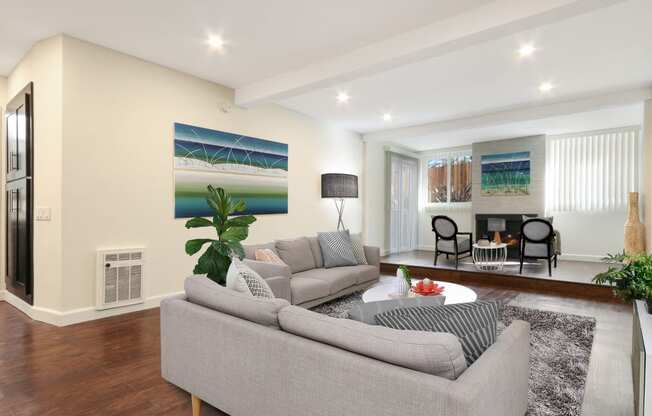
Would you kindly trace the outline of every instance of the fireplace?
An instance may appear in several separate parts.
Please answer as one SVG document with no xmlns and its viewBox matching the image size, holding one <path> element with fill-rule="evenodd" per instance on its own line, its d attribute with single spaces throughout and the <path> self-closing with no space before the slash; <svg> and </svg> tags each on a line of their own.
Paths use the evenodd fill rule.
<svg viewBox="0 0 652 416">
<path fill-rule="evenodd" d="M 478 239 L 486 239 L 493 240 L 494 236 L 494 232 L 489 230 L 489 223 L 491 219 L 500 219 L 505 221 L 505 231 L 499 232 L 502 243 L 507 243 L 507 255 L 509 259 L 519 259 L 520 253 L 519 254 L 520 231 L 523 221 L 522 216 L 537 217 L 537 214 L 475 214 L 475 234 Z"/>
</svg>

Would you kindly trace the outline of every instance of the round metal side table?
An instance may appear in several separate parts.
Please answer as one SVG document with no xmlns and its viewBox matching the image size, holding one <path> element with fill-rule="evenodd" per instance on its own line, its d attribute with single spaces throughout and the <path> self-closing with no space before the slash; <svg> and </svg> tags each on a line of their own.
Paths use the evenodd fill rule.
<svg viewBox="0 0 652 416">
<path fill-rule="evenodd" d="M 503 243 L 499 244 L 491 243 L 487 245 L 480 245 L 476 243 L 473 245 L 472 256 L 477 270 L 482 271 L 500 271 L 502 270 L 507 257 L 507 244 Z"/>
</svg>

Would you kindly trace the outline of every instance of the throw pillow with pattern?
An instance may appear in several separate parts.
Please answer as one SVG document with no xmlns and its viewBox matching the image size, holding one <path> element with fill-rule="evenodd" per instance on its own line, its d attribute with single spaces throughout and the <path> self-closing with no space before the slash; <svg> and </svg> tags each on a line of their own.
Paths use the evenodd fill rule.
<svg viewBox="0 0 652 416">
<path fill-rule="evenodd" d="M 368 263 L 365 254 L 361 234 L 357 233 L 359 234 L 355 234 L 349 235 L 352 243 L 353 252 L 357 262 L 357 264 L 362 265 L 367 265 Z"/>
<path fill-rule="evenodd" d="M 477 302 L 437 306 L 427 306 L 397 309 L 375 315 L 376 322 L 380 325 L 396 329 L 441 332 L 447 332 L 456 335 L 460 341 L 468 366 L 476 361 L 486 349 L 493 345 L 497 336 L 497 322 L 499 318 L 500 303 L 496 302 L 479 301 Z"/>
<path fill-rule="evenodd" d="M 358 264 L 354 252 L 350 236 L 348 230 L 344 231 L 338 232 L 326 232 L 318 233 L 318 238 L 324 262 L 324 267 L 328 268 L 344 266 L 353 266 Z"/>
<path fill-rule="evenodd" d="M 255 252 L 255 259 L 258 261 L 285 266 L 287 265 L 273 250 L 269 249 L 257 249 Z"/>
<path fill-rule="evenodd" d="M 265 280 L 257 273 L 237 258 L 233 258 L 227 274 L 226 283 L 227 288 L 235 290 L 239 292 L 249 294 L 256 297 L 268 299 L 274 299 L 275 297 L 271 289 Z"/>
</svg>

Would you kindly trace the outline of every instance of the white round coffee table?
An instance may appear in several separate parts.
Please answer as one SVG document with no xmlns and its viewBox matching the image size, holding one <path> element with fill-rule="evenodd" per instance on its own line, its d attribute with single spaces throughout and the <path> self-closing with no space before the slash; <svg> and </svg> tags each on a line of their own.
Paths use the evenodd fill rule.
<svg viewBox="0 0 652 416">
<path fill-rule="evenodd" d="M 445 304 L 452 304 L 473 302 L 477 300 L 477 295 L 472 289 L 458 284 L 448 282 L 434 281 L 439 285 L 444 287 Z M 393 299 L 389 295 L 395 292 L 396 288 L 393 282 L 382 282 L 370 288 L 363 293 L 362 298 L 364 303 Z M 413 278 L 412 284 L 415 285 L 418 280 Z M 412 294 L 408 296 L 419 296 Z"/>
<path fill-rule="evenodd" d="M 500 271 L 503 269 L 507 256 L 507 244 L 505 243 L 496 244 L 492 242 L 491 244 L 481 245 L 477 243 L 473 244 L 472 255 L 476 269 L 482 271 Z"/>
</svg>

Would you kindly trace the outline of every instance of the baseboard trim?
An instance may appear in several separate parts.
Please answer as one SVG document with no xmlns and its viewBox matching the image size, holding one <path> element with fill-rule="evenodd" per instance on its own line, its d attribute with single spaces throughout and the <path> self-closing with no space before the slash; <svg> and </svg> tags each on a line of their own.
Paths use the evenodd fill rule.
<svg viewBox="0 0 652 416">
<path fill-rule="evenodd" d="M 0 301 L 4 301 L 5 299 L 5 294 L 6 290 L 0 290 Z"/>
<path fill-rule="evenodd" d="M 32 319 L 57 326 L 66 326 L 75 324 L 134 312 L 158 307 L 163 299 L 173 296 L 185 293 L 183 292 L 177 292 L 149 297 L 143 303 L 117 308 L 102 310 L 97 310 L 93 307 L 81 308 L 63 312 L 41 307 L 30 305 L 9 292 L 4 291 L 3 295 L 5 301 L 24 313 Z"/>
</svg>

